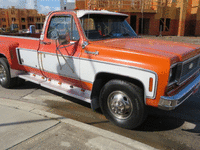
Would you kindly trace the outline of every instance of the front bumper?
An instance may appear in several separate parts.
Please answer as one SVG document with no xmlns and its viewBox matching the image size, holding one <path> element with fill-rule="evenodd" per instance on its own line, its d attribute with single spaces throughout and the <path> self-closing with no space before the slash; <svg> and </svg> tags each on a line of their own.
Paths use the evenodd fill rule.
<svg viewBox="0 0 200 150">
<path fill-rule="evenodd" d="M 187 99 L 187 98 L 193 94 L 197 91 L 199 86 L 200 86 L 200 75 L 198 75 L 198 77 L 188 85 L 181 91 L 177 94 L 173 96 L 161 96 L 158 106 L 158 108 L 165 110 L 172 110 L 174 109 Z"/>
</svg>

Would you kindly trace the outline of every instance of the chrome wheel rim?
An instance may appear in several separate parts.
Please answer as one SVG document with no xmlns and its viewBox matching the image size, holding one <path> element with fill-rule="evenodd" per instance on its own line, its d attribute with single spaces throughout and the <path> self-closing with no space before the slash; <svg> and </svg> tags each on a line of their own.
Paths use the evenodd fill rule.
<svg viewBox="0 0 200 150">
<path fill-rule="evenodd" d="M 108 96 L 107 103 L 109 109 L 112 114 L 117 118 L 122 119 L 126 119 L 132 114 L 133 110 L 133 106 L 131 102 L 131 100 L 124 92 L 120 91 L 115 91 L 113 92 Z"/>
<path fill-rule="evenodd" d="M 0 82 L 4 82 L 6 79 L 6 71 L 3 65 L 1 63 L 0 66 Z"/>
</svg>

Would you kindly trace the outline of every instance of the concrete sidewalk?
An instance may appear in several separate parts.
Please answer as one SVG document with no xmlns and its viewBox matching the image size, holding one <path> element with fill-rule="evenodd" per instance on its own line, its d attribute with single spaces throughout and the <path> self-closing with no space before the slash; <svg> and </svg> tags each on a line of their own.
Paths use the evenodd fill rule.
<svg viewBox="0 0 200 150">
<path fill-rule="evenodd" d="M 77 149 L 86 150 L 93 150 L 97 149 L 104 150 L 140 150 L 150 150 L 154 148 L 144 144 L 114 133 L 89 125 L 80 122 L 47 112 L 45 110 L 45 106 L 38 105 L 14 100 L 4 99 L 0 99 L 0 149 L 38 149 L 68 149 L 73 150 Z"/>
</svg>

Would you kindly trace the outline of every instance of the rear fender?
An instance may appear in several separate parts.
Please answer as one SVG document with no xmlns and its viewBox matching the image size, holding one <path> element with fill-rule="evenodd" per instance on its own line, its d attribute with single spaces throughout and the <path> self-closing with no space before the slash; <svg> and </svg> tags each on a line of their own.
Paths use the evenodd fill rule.
<svg viewBox="0 0 200 150">
<path fill-rule="evenodd" d="M 0 57 L 5 57 L 7 60 L 9 64 L 10 69 L 14 69 L 16 70 L 20 69 L 17 67 L 19 67 L 17 58 L 16 49 L 19 45 L 19 43 L 10 41 L 1 41 L 0 44 Z"/>
</svg>

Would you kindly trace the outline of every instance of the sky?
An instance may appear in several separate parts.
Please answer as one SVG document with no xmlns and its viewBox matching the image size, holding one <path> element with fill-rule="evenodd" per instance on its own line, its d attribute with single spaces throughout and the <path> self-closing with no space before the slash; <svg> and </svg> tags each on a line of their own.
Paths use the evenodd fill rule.
<svg viewBox="0 0 200 150">
<path fill-rule="evenodd" d="M 39 14 L 40 13 L 47 14 L 49 11 L 60 10 L 60 0 L 37 0 L 37 5 Z M 9 7 L 14 6 L 17 8 L 23 8 L 30 9 L 34 9 L 34 0 L 0 0 L 0 8 L 5 8 Z M 69 2 L 73 2 L 76 0 L 65 0 Z"/>
</svg>

